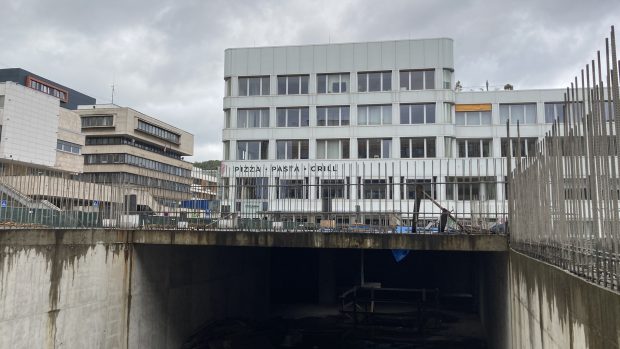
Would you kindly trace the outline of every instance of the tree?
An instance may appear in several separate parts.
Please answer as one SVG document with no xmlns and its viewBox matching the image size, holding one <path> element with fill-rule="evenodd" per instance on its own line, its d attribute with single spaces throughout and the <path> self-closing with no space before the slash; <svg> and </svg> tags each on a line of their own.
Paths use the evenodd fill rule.
<svg viewBox="0 0 620 349">
<path fill-rule="evenodd" d="M 195 161 L 194 166 L 205 170 L 219 170 L 221 161 L 219 160 L 209 160 L 207 161 L 200 162 L 196 162 Z"/>
</svg>

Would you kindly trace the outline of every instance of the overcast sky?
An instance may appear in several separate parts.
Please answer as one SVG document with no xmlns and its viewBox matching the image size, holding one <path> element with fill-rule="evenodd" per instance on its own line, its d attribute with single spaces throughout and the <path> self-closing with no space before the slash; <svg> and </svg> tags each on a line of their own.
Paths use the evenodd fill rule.
<svg viewBox="0 0 620 349">
<path fill-rule="evenodd" d="M 195 134 L 195 156 L 189 160 L 221 159 L 222 100 L 224 91 L 223 70 L 224 49 L 231 47 L 327 43 L 439 37 L 454 38 L 455 76 L 466 87 L 482 87 L 487 80 L 492 87 L 512 83 L 517 89 L 563 87 L 594 54 L 597 49 L 604 50 L 604 39 L 611 25 L 620 25 L 620 1 L 526 0 L 514 1 L 412 1 L 358 1 L 342 0 L 320 1 L 243 1 L 125 0 L 121 1 L 39 0 L 0 0 L 0 68 L 20 67 L 97 98 L 98 103 L 109 103 L 112 83 L 116 86 L 115 103 L 136 109 Z"/>
</svg>

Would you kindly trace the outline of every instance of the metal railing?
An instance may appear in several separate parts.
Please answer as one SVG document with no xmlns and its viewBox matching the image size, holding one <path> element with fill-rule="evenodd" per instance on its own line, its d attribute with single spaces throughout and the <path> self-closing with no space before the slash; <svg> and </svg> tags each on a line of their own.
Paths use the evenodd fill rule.
<svg viewBox="0 0 620 349">
<path fill-rule="evenodd" d="M 139 185 L 131 181 L 133 177 L 72 174 L 15 163 L 0 163 L 0 227 L 19 228 L 92 228 L 225 230 L 350 232 L 361 233 L 503 233 L 508 214 L 505 191 L 506 162 L 501 158 L 439 158 L 416 160 L 376 160 L 344 163 L 335 161 L 328 165 L 313 165 L 307 160 L 298 162 L 300 170 L 283 172 L 280 168 L 271 168 L 249 174 L 234 168 L 222 168 L 218 176 L 208 172 L 204 178 L 188 179 L 162 175 L 155 184 L 185 181 L 181 190 L 153 185 Z M 145 169 L 137 174 L 142 178 L 155 175 Z"/>
<path fill-rule="evenodd" d="M 525 159 L 517 158 L 515 171 L 509 176 L 510 235 L 513 248 L 570 271 L 600 285 L 616 290 L 620 289 L 620 250 L 620 213 L 619 209 L 620 187 L 620 172 L 618 155 L 620 151 L 620 97 L 618 79 L 618 65 L 614 30 L 612 26 L 610 39 L 606 39 L 603 59 L 599 50 L 595 59 L 582 70 L 580 80 L 577 76 L 566 90 L 564 98 L 564 120 L 555 122 L 552 128 L 537 145 L 536 155 Z"/>
</svg>

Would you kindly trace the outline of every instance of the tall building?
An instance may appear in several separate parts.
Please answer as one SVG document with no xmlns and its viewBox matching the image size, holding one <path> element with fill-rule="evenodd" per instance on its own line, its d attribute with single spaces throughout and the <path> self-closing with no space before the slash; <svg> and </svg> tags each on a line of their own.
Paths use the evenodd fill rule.
<svg viewBox="0 0 620 349">
<path fill-rule="evenodd" d="M 136 210 L 167 211 L 169 207 L 178 207 L 178 201 L 190 197 L 192 163 L 183 160 L 183 156 L 191 156 L 193 152 L 193 135 L 133 109 L 114 105 L 81 105 L 77 111 L 81 118 L 81 131 L 85 135 L 84 160 L 84 175 L 98 183 L 116 183 L 149 191 L 157 204 L 147 204 Z"/>
<path fill-rule="evenodd" d="M 503 158 L 506 153 L 506 120 L 520 124 L 523 156 L 534 150 L 534 142 L 548 130 L 552 121 L 563 116 L 563 91 L 559 89 L 544 90 L 456 91 L 455 86 L 452 39 L 431 39 L 276 47 L 238 48 L 225 50 L 225 81 L 222 179 L 226 189 L 222 196 L 222 210 L 235 213 L 242 217 L 259 217 L 317 223 L 329 213 L 329 218 L 340 223 L 388 224 L 392 214 L 402 224 L 410 224 L 417 186 L 423 186 L 425 193 L 439 204 L 462 216 L 470 215 L 481 208 L 472 204 L 475 200 L 495 220 L 505 219 L 504 182 L 506 170 Z M 423 200 L 421 211 L 439 214 L 437 206 L 429 200 Z"/>
<path fill-rule="evenodd" d="M 60 101 L 60 107 L 72 110 L 77 108 L 78 105 L 92 105 L 96 103 L 95 98 L 89 96 L 45 78 L 20 68 L 10 68 L 6 69 L 0 69 L 0 82 L 4 82 L 11 81 L 38 91 L 52 96 Z"/>
<path fill-rule="evenodd" d="M 64 108 L 60 108 L 58 98 L 9 81 L 0 83 L 0 162 L 14 162 L 26 164 L 32 166 L 41 166 L 67 172 L 81 172 L 83 161 L 81 157 L 81 149 L 84 143 L 84 137 L 80 131 L 78 115 L 72 111 Z"/>
</svg>

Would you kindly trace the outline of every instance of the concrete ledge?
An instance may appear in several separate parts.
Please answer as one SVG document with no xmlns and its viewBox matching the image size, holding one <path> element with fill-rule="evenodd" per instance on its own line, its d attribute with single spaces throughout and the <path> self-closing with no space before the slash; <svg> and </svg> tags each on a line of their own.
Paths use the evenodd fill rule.
<svg viewBox="0 0 620 349">
<path fill-rule="evenodd" d="M 342 233 L 299 232 L 262 232 L 240 231 L 154 231 L 138 230 L 133 232 L 133 242 L 141 244 L 199 245 L 212 246 L 239 246 L 272 247 L 319 248 L 387 249 L 433 250 L 456 251 L 507 251 L 507 240 L 505 236 L 495 235 L 476 235 L 396 234 Z"/>
<path fill-rule="evenodd" d="M 217 231 L 169 230 L 123 230 L 101 229 L 81 229 L 35 230 L 17 229 L 15 230 L 0 230 L 0 245 L 27 246 L 63 244 L 68 245 L 86 245 L 124 243 L 167 245 L 226 246 L 317 248 L 387 249 L 433 250 L 444 251 L 506 251 L 508 247 L 506 237 L 499 235 L 450 235 L 428 234 L 380 234 L 356 233 L 287 232 Z"/>
</svg>

